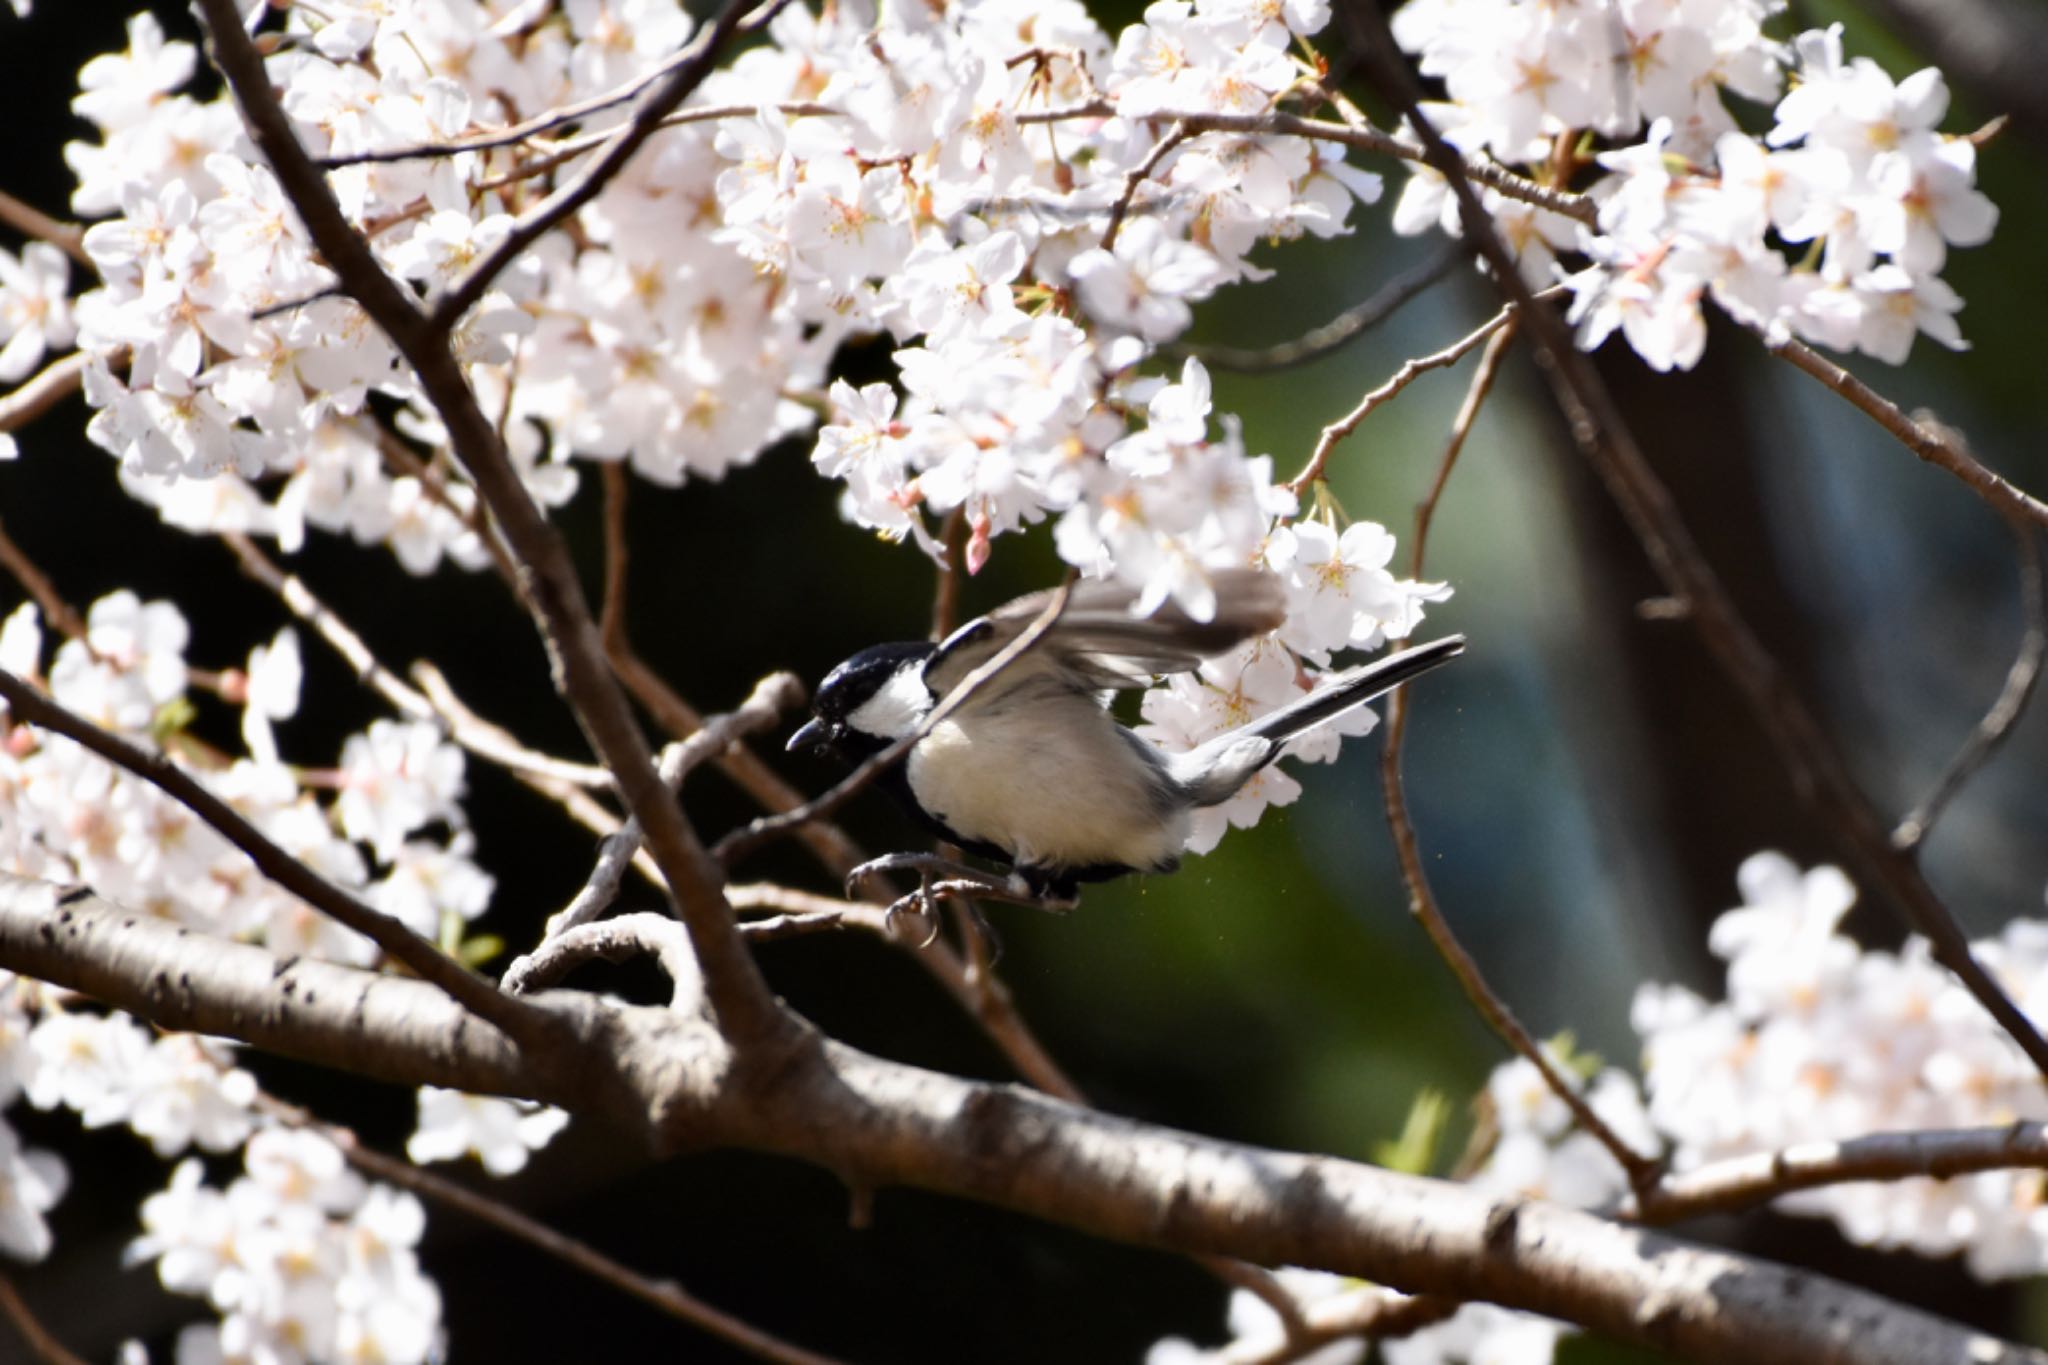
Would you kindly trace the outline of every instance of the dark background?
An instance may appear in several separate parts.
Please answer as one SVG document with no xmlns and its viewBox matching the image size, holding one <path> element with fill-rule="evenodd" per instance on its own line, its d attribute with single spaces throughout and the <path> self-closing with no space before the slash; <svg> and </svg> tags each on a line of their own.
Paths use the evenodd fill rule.
<svg viewBox="0 0 2048 1365">
<path fill-rule="evenodd" d="M 1636 545 L 1573 454 L 1525 354 L 1514 355 L 1437 520 L 1430 570 L 1459 589 L 1429 625 L 1470 635 L 1471 654 L 1419 690 L 1408 754 L 1409 793 L 1436 888 L 1467 945 L 1538 1033 L 1566 1028 L 1617 1062 L 1635 1061 L 1626 1007 L 1637 982 L 1676 979 L 1719 995 L 1703 927 L 1732 902 L 1739 859 L 1772 846 L 1810 864 L 1835 857 L 1828 833 L 1799 809 L 1784 770 L 1686 625 L 1639 620 L 1634 606 L 1659 590 Z M 1084 913 L 1060 919 L 998 909 L 1005 979 L 1052 1052 L 1104 1108 L 1218 1136 L 1361 1157 L 1396 1132 L 1418 1089 L 1434 1085 L 1462 1105 L 1501 1057 L 1404 914 L 1368 740 L 1333 767 L 1304 769 L 1305 798 L 1172 877 L 1090 889 Z M 1733 329 L 1718 327 L 1696 372 L 1659 378 L 1612 345 L 1600 362 L 1714 564 L 1887 812 L 1915 802 L 1998 690 L 2020 630 L 2014 547 L 2004 525 L 1969 494 Z M 1224 1292 L 1190 1264 L 912 1191 L 882 1191 L 866 1231 L 849 1227 L 847 1193 L 825 1172 L 722 1152 L 653 1162 L 620 1135 L 583 1122 L 496 1192 L 612 1255 L 804 1344 L 858 1361 L 1135 1361 L 1163 1333 L 1218 1340 Z M 632 490 L 633 632 L 644 656 L 702 710 L 723 710 L 776 667 L 812 678 L 860 644 L 921 634 L 930 618 L 930 566 L 839 522 L 834 494 L 793 443 L 720 483 Z M 1954 356 L 1923 340 L 1906 368 L 1854 365 L 1906 408 L 1929 404 L 2023 488 L 2048 489 L 2039 405 L 2045 121 L 1994 43 L 1975 71 L 1949 65 L 1955 131 L 2009 108 L 2022 117 L 1983 154 L 1982 182 L 2004 214 L 1994 243 L 1950 258 L 1973 352 Z M 23 459 L 0 467 L 0 520 L 80 607 L 120 585 L 180 603 L 194 624 L 193 663 L 232 667 L 285 620 L 218 545 L 169 530 L 117 491 L 110 457 L 83 442 L 76 399 L 21 434 Z M 410 579 L 391 558 L 319 535 L 290 564 L 394 665 L 432 656 L 472 704 L 545 749 L 578 750 L 530 625 L 490 575 Z M 423 1257 L 444 1293 L 454 1361 L 736 1360 L 722 1345 L 436 1209 Z M 202 1307 L 119 1265 L 140 1198 L 167 1174 L 135 1138 L 16 1107 L 9 1115 L 31 1143 L 61 1148 L 74 1180 L 54 1218 L 58 1252 L 18 1281 L 57 1336 L 94 1361 L 132 1334 L 162 1348 Z M 910 960 L 850 935 L 771 945 L 761 955 L 777 989 L 831 1032 L 887 1056 L 1002 1079 L 1001 1060 Z M 2048 874 L 2048 723 L 2034 714 L 1962 796 L 1925 849 L 1929 872 L 1975 936 L 2040 909 Z M 1243 413 L 1249 447 L 1297 469 L 1317 431 L 1408 356 L 1444 346 L 1495 306 L 1478 282 L 1457 277 L 1333 358 L 1280 376 L 1217 376 L 1218 408 Z M 81 61 L 122 45 L 123 7 L 44 2 L 29 22 L 1 21 L 0 188 L 61 213 L 70 187 L 59 147 L 88 130 L 65 112 Z M 1359 236 L 1273 252 L 1278 279 L 1228 292 L 1203 311 L 1197 338 L 1256 346 L 1295 337 L 1433 248 L 1389 236 L 1383 206 L 1358 210 Z M 587 874 L 591 843 L 550 806 L 474 760 L 467 807 L 498 892 L 485 927 L 523 947 Z M 1824 1224 L 1758 1216 L 1688 1230 L 1858 1280 L 2012 1335 L 2048 1338 L 2048 1308 L 2038 1291 L 1978 1287 L 1953 1266 L 1848 1249 Z M 1472 362 L 1426 379 L 1370 420 L 1336 460 L 1335 491 L 1349 513 L 1407 532 Z M 258 1058 L 265 1083 L 397 1149 L 414 1120 L 410 1094 Z M 309 637 L 306 703 L 281 733 L 287 755 L 316 766 L 381 711 Z M 1846 19 L 1850 45 L 1901 77 L 1929 59 L 1899 38 L 1898 4 L 1801 6 L 1800 25 Z M 974 611 L 1051 580 L 1045 535 L 1005 543 L 965 604 Z M 701 829 L 716 833 L 751 813 L 722 778 L 703 777 L 686 798 Z M 849 814 L 853 833 L 875 851 L 909 845 L 914 834 L 872 799 Z M 598 484 L 592 476 L 562 519 L 596 582 Z M 779 851 L 741 871 L 825 890 L 812 865 Z M 1863 906 L 1851 922 L 1872 943 L 1900 937 L 1882 906 Z M 1578 1341 L 1568 1362 L 1650 1358 Z M 795 782 L 816 789 L 832 772 L 774 756 Z M 173 33 L 192 33 L 179 5 L 156 5 Z M 2002 7 L 2038 27 L 2048 9 Z M 1112 34 L 1137 7 L 1106 13 Z"/>
</svg>

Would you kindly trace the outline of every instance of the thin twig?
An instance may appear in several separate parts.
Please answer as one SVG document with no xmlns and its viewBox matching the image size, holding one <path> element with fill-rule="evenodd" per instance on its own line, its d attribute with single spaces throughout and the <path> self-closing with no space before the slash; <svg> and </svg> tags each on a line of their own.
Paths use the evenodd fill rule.
<svg viewBox="0 0 2048 1365">
<path fill-rule="evenodd" d="M 10 392 L 0 397 L 0 432 L 11 432 L 19 429 L 80 388 L 89 358 L 85 352 L 73 352 L 52 363 Z"/>
<path fill-rule="evenodd" d="M 787 1365 L 840 1365 L 836 1361 L 776 1337 L 702 1301 L 670 1281 L 653 1279 L 633 1270 L 582 1241 L 558 1231 L 503 1202 L 460 1183 L 367 1146 L 352 1130 L 317 1120 L 308 1112 L 273 1100 L 264 1107 L 296 1126 L 316 1128 L 336 1144 L 350 1164 L 370 1177 L 470 1217 L 664 1313 L 699 1328 L 759 1358 Z"/>
<path fill-rule="evenodd" d="M 187 808 L 245 854 L 274 883 L 370 941 L 415 974 L 439 987 L 467 1010 L 523 1045 L 544 1040 L 553 1022 L 545 1012 L 510 997 L 392 917 L 369 906 L 329 882 L 267 838 L 254 825 L 167 757 L 146 751 L 86 721 L 9 672 L 0 669 L 0 690 L 15 718 L 69 738 L 105 760 L 154 785 Z"/>
<path fill-rule="evenodd" d="M 792 810 L 759 818 L 719 839 L 712 847 L 712 857 L 727 867 L 773 839 L 834 812 L 905 756 L 910 749 L 1037 643 L 1065 610 L 1075 579 L 1071 572 L 1037 617 L 1010 643 L 961 681 L 923 719 L 917 728 L 860 764 L 848 777 L 815 799 Z"/>
<path fill-rule="evenodd" d="M 673 110 L 708 77 L 741 23 L 764 0 L 728 0 L 714 21 L 700 31 L 656 73 L 660 79 L 642 99 L 627 122 L 615 131 L 598 158 L 520 217 L 494 251 L 477 263 L 436 300 L 428 323 L 431 334 L 449 335 L 461 317 L 480 300 L 500 273 L 539 239 L 597 195 Z"/>
<path fill-rule="evenodd" d="M 951 510 L 944 521 L 939 538 L 945 552 L 943 561 L 938 565 L 935 580 L 931 639 L 943 642 L 959 625 L 961 591 L 966 574 L 965 557 L 968 529 L 964 505 Z"/>
<path fill-rule="evenodd" d="M 87 1365 L 86 1361 L 63 1346 L 40 1322 L 19 1293 L 10 1276 L 0 1273 L 0 1315 L 10 1321 L 41 1365 Z"/>
<path fill-rule="evenodd" d="M 739 909 L 774 909 L 787 921 L 805 920 L 822 928 L 828 918 L 844 926 L 868 931 L 909 952 L 983 1029 L 1021 1077 L 1038 1090 L 1078 1105 L 1089 1103 L 1080 1089 L 1062 1070 L 1027 1027 L 1004 984 L 992 974 L 976 979 L 965 962 L 941 939 L 924 943 L 908 929 L 893 929 L 879 905 L 854 903 L 769 883 L 739 884 L 727 889 L 732 904 Z"/>
<path fill-rule="evenodd" d="M 429 664 L 416 665 L 424 690 L 413 688 L 377 658 L 360 636 L 297 576 L 287 573 L 243 533 L 225 532 L 220 535 L 246 575 L 272 592 L 295 617 L 310 627 L 347 662 L 358 678 L 407 718 L 441 726 L 463 749 L 512 771 L 529 772 L 581 787 L 609 787 L 611 775 L 600 767 L 563 760 L 527 748 L 506 731 L 474 714 L 456 698 L 443 676 Z"/>
<path fill-rule="evenodd" d="M 87 639 L 86 621 L 58 592 L 50 579 L 5 530 L 4 526 L 0 526 L 0 563 L 21 585 L 30 598 L 34 600 L 47 621 L 67 638 L 81 640 Z"/>
<path fill-rule="evenodd" d="M 1107 226 L 1100 244 L 1103 250 L 1113 250 L 1122 225 L 1141 186 L 1157 169 L 1166 156 L 1190 137 L 1191 133 L 1186 124 L 1176 123 L 1158 141 L 1141 163 L 1127 174 L 1125 186 L 1111 210 Z"/>
<path fill-rule="evenodd" d="M 1405 795 L 1402 761 L 1409 711 L 1407 687 L 1397 687 L 1389 696 L 1381 768 L 1384 803 L 1402 877 L 1408 891 L 1410 911 L 1452 972 L 1467 999 L 1489 1028 L 1517 1054 L 1533 1064 L 1547 1085 L 1570 1110 L 1579 1124 L 1612 1154 L 1635 1189 L 1652 1188 L 1662 1170 L 1658 1162 L 1635 1151 L 1606 1124 L 1489 983 L 1446 919 L 1430 884 Z M 1424 570 L 1428 531 L 1434 510 L 1515 333 L 1512 312 L 1504 314 L 1463 399 L 1430 491 L 1417 508 L 1415 533 L 1411 541 L 1410 576 L 1420 577 Z"/>
<path fill-rule="evenodd" d="M 1368 5 L 1338 10 L 1348 22 L 1366 28 L 1362 43 L 1382 92 L 1407 116 L 1427 150 L 1427 162 L 1444 175 L 1459 205 L 1469 244 L 1485 258 L 1498 290 L 1526 309 L 1531 337 L 1577 446 L 1606 486 L 1670 593 L 1689 604 L 1691 619 L 1714 658 L 1762 724 L 1801 797 L 1832 827 L 1853 869 L 1931 942 L 1935 955 L 2019 1045 L 2039 1071 L 2048 1076 L 2048 1041 L 1982 966 L 1952 914 L 1912 860 L 1891 847 L 1884 823 L 1825 735 L 1741 615 L 1694 541 L 1668 490 L 1646 461 L 1611 397 L 1561 321 L 1539 308 L 1479 199 L 1461 155 L 1443 139 L 1420 107 L 1418 89 L 1400 58 L 1383 16 Z"/>
<path fill-rule="evenodd" d="M 702 977 L 684 927 L 671 917 L 650 912 L 640 912 L 592 923 L 582 923 L 550 934 L 536 949 L 511 965 L 504 977 L 505 989 L 516 995 L 526 995 L 550 986 L 576 967 L 594 959 L 617 963 L 643 956 L 654 956 L 672 983 L 671 1009 L 694 1010 L 702 1001 Z"/>
<path fill-rule="evenodd" d="M 692 50 L 687 46 L 673 54 L 657 68 L 609 92 L 549 111 L 505 128 L 442 141 L 425 141 L 320 158 L 317 164 L 329 170 L 351 165 L 449 157 L 467 152 L 488 150 L 514 145 L 630 101 L 688 60 Z M 757 118 L 762 105 L 703 106 L 666 116 L 663 126 L 733 117 Z M 796 102 L 774 106 L 789 115 L 832 114 L 843 112 L 812 103 Z M 551 153 L 586 150 L 602 143 L 613 129 L 575 140 L 583 145 L 565 144 L 550 149 Z"/>
<path fill-rule="evenodd" d="M 1408 161 L 1436 165 L 1430 149 L 1365 126 L 1350 126 L 1278 112 L 1247 114 L 1161 110 L 1144 116 L 1150 122 L 1183 124 L 1189 133 L 1226 132 L 1253 135 L 1280 135 L 1332 142 Z M 1465 177 L 1502 194 L 1590 225 L 1597 220 L 1598 205 L 1585 196 L 1551 188 L 1517 175 L 1485 156 L 1458 157 Z M 1077 106 L 1017 114 L 1016 122 L 1025 125 L 1117 116 L 1116 106 L 1108 101 L 1094 101 Z"/>
<path fill-rule="evenodd" d="M 0 221 L 28 237 L 41 240 L 56 246 L 75 262 L 97 274 L 97 265 L 82 246 L 83 229 L 80 225 L 63 221 L 41 211 L 10 194 L 0 190 Z"/>
<path fill-rule="evenodd" d="M 627 518 L 630 484 L 624 464 L 606 461 L 601 467 L 602 506 L 603 514 L 604 579 L 598 618 L 599 631 L 609 657 L 628 649 L 626 619 L 630 555 Z"/>
<path fill-rule="evenodd" d="M 774 725 L 784 713 L 801 705 L 804 693 L 801 683 L 790 673 L 778 672 L 760 680 L 747 699 L 731 713 L 715 716 L 689 738 L 667 747 L 657 764 L 662 781 L 672 791 L 678 790 L 690 772 L 746 735 Z M 569 904 L 546 923 L 543 941 L 600 917 L 616 898 L 626 870 L 640 850 L 645 837 L 638 820 L 629 818 L 617 832 L 604 839 L 591 874 Z"/>
<path fill-rule="evenodd" d="M 599 629 L 606 658 L 619 681 L 674 739 L 685 739 L 703 729 L 705 718 L 670 687 L 662 677 L 637 656 L 628 635 L 626 602 L 630 554 L 625 524 L 629 483 L 623 466 L 607 463 L 601 467 L 604 507 L 605 572 Z M 743 743 L 729 746 L 714 756 L 717 767 L 765 809 L 774 812 L 791 810 L 803 804 L 804 796 Z M 821 820 L 805 826 L 797 838 L 835 878 L 842 878 L 865 857 L 838 826 Z"/>
<path fill-rule="evenodd" d="M 1448 276 L 1467 254 L 1456 244 L 1448 244 L 1431 257 L 1383 284 L 1380 288 L 1327 323 L 1286 342 L 1260 349 L 1222 345 L 1182 344 L 1161 348 L 1173 356 L 1197 359 L 1211 369 L 1245 373 L 1269 373 L 1313 362 L 1339 349 Z"/>
<path fill-rule="evenodd" d="M 1355 409 L 1324 427 L 1305 467 L 1285 486 L 1297 494 L 1325 477 L 1326 465 L 1340 442 L 1350 436 L 1374 410 L 1392 399 L 1424 373 L 1451 366 L 1490 337 L 1504 329 L 1514 319 L 1518 305 L 1511 302 L 1477 328 L 1441 351 L 1406 360 L 1388 380 L 1362 397 Z M 1555 286 L 1534 297 L 1546 301 L 1563 293 L 1563 286 Z"/>
<path fill-rule="evenodd" d="M 1942 1179 L 2005 1169 L 2048 1169 L 2048 1124 L 2023 1120 L 2003 1127 L 1885 1133 L 1837 1141 L 1809 1142 L 1777 1151 L 1718 1160 L 1681 1175 L 1668 1175 L 1655 1190 L 1637 1192 L 1637 1205 L 1622 1212 L 1643 1222 L 1663 1225 L 1704 1216 L 1741 1211 L 1796 1191 L 1863 1181 L 1893 1181 L 1922 1177 Z"/>
<path fill-rule="evenodd" d="M 1511 316 L 1490 340 L 1453 421 L 1451 430 L 1430 487 L 1416 507 L 1411 546 L 1410 578 L 1420 579 L 1423 574 L 1427 544 L 1435 513 L 1481 408 L 1490 395 L 1506 353 L 1520 330 Z"/>
<path fill-rule="evenodd" d="M 843 116 L 844 111 L 810 101 L 793 101 L 768 106 L 748 105 L 698 106 L 671 113 L 658 121 L 657 129 L 666 130 L 702 122 L 729 119 L 756 119 L 764 107 L 772 108 L 787 117 Z M 541 144 L 537 149 L 542 154 L 507 173 L 479 183 L 478 188 L 487 189 L 533 177 L 603 145 L 616 131 L 608 129 L 552 143 Z"/>
<path fill-rule="evenodd" d="M 1871 418 L 1922 460 L 1948 472 L 2003 514 L 2022 516 L 2041 528 L 2048 528 L 2048 503 L 2023 491 L 1982 464 L 1957 442 L 1948 440 L 1935 424 L 1918 422 L 1844 368 L 1793 337 L 1774 341 L 1758 327 L 1750 326 L 1769 351 L 1803 371 Z"/>
<path fill-rule="evenodd" d="M 2018 545 L 2024 627 L 2020 645 L 1999 695 L 1927 795 L 1895 828 L 1890 839 L 1896 849 L 1909 853 L 1922 842 L 1947 805 L 1971 776 L 1996 752 L 2025 709 L 2037 685 L 2048 648 L 2048 603 L 2044 603 L 2042 556 L 2035 527 L 2016 515 L 2008 517 Z"/>
<path fill-rule="evenodd" d="M 529 748 L 509 731 L 477 714 L 456 694 L 446 676 L 429 660 L 418 660 L 409 670 L 437 720 L 462 747 L 516 774 L 529 774 L 573 787 L 588 789 L 611 789 L 612 783 L 610 772 L 601 766 L 570 761 Z"/>
</svg>

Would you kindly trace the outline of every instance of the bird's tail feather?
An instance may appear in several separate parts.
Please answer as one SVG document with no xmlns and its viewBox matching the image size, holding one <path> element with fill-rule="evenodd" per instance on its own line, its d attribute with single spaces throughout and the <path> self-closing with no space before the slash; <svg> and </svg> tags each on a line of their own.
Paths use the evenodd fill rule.
<svg viewBox="0 0 2048 1365">
<path fill-rule="evenodd" d="M 1463 635 L 1452 635 L 1407 649 L 1334 676 L 1301 699 L 1249 723 L 1241 732 L 1283 743 L 1370 700 L 1460 654 L 1466 645 Z"/>
<path fill-rule="evenodd" d="M 1419 645 L 1336 675 L 1299 700 L 1169 761 L 1169 770 L 1197 806 L 1213 806 L 1230 798 L 1256 773 L 1275 759 L 1288 741 L 1371 700 L 1459 655 L 1465 647 L 1464 636 L 1453 635 Z"/>
</svg>

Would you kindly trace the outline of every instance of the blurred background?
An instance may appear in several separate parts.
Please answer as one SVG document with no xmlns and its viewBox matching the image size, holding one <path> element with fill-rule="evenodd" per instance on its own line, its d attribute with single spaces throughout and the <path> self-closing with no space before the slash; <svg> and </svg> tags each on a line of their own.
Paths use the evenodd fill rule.
<svg viewBox="0 0 2048 1365">
<path fill-rule="evenodd" d="M 1566 1029 L 1615 1063 L 1634 1063 L 1628 1004 L 1639 982 L 1677 980 L 1719 997 L 1704 927 L 1734 900 L 1736 864 L 1766 847 L 1811 865 L 1838 853 L 1689 626 L 1637 613 L 1660 590 L 1638 547 L 1572 449 L 1525 350 L 1516 349 L 1439 509 L 1427 573 L 1457 588 L 1423 631 L 1467 633 L 1471 652 L 1416 692 L 1407 787 L 1431 876 L 1448 916 L 1491 978 L 1539 1035 Z M 1083 912 L 1062 919 L 996 907 L 1004 977 L 1050 1051 L 1105 1109 L 1221 1137 L 1363 1158 L 1395 1133 L 1424 1086 L 1453 1100 L 1453 1154 L 1468 1122 L 1466 1102 L 1502 1056 L 1410 921 L 1388 838 L 1371 738 L 1330 767 L 1299 768 L 1306 795 L 1172 877 L 1090 888 Z M 1885 813 L 1918 801 L 1999 690 L 2021 633 L 2017 562 L 2009 529 L 1973 496 L 1737 330 L 1718 326 L 1695 372 L 1656 377 L 1613 343 L 1598 360 L 1710 559 Z M 882 1191 L 869 1229 L 849 1227 L 847 1192 L 823 1171 L 722 1152 L 655 1162 L 618 1134 L 581 1122 L 497 1193 L 634 1266 L 807 1345 L 856 1361 L 1134 1361 L 1162 1334 L 1221 1340 L 1224 1290 L 1193 1265 L 916 1192 Z M 929 563 L 841 523 L 833 492 L 792 443 L 716 485 L 632 489 L 632 631 L 642 655 L 702 711 L 725 710 L 774 668 L 813 679 L 858 646 L 925 632 L 933 585 Z M 1970 353 L 1919 343 L 1908 366 L 1852 365 L 1905 408 L 1930 407 L 1991 466 L 2037 494 L 2048 489 L 2038 335 L 2047 301 L 2048 117 L 2023 57 L 2048 50 L 2048 5 L 2012 0 L 1796 5 L 1796 26 L 1846 21 L 1850 46 L 1900 77 L 1940 56 L 1956 98 L 1946 129 L 2016 115 L 1981 157 L 1983 187 L 2003 212 L 1994 242 L 1950 258 Z M 220 546 L 170 530 L 120 493 L 74 399 L 21 434 L 23 459 L 0 467 L 0 520 L 77 605 L 123 585 L 187 610 L 197 666 L 236 666 L 285 619 Z M 528 621 L 490 575 L 412 580 L 389 556 L 319 536 L 290 564 L 394 665 L 431 656 L 473 706 L 543 748 L 578 751 Z M 425 1264 L 442 1286 L 454 1361 L 729 1360 L 743 1357 L 451 1214 L 431 1209 Z M 58 1338 L 96 1362 L 132 1335 L 163 1349 L 201 1306 L 120 1265 L 139 1199 L 166 1175 L 132 1136 L 16 1107 L 25 1140 L 66 1151 L 74 1186 L 53 1217 L 59 1250 L 18 1283 Z M 1009 1078 L 976 1029 L 901 952 L 850 934 L 773 944 L 761 956 L 777 990 L 834 1035 L 886 1055 L 963 1074 Z M 2048 879 L 2048 721 L 2037 708 L 1955 803 L 1924 849 L 1928 872 L 1975 937 L 2042 910 Z M 1248 447 L 1298 469 L 1319 430 L 1410 356 L 1446 346 L 1496 306 L 1464 270 L 1337 354 L 1282 374 L 1216 376 L 1217 408 L 1242 415 Z M 0 188 L 60 214 L 69 196 L 61 144 L 87 132 L 66 110 L 82 60 L 121 45 L 124 7 L 44 2 L 28 21 L 1 20 Z M 1387 233 L 1385 204 L 1355 212 L 1356 237 L 1271 251 L 1274 281 L 1226 292 L 1202 312 L 1195 340 L 1256 347 L 1298 337 L 1438 247 Z M 503 774 L 472 761 L 468 810 L 498 893 L 484 927 L 523 947 L 587 875 L 592 840 Z M 2048 1304 L 2037 1288 L 1983 1288 L 1951 1265 L 1858 1252 L 1820 1224 L 1760 1215 L 1688 1231 L 1860 1281 L 2007 1334 L 2048 1340 Z M 1378 411 L 1334 461 L 1334 491 L 1345 510 L 1408 536 L 1473 359 Z M 381 711 L 334 658 L 309 640 L 306 703 L 280 734 L 287 754 L 318 765 Z M 396 1150 L 413 1126 L 412 1095 L 258 1058 L 264 1081 Z M 1045 534 L 1003 543 L 962 604 L 972 613 L 1054 580 L 1057 570 Z M 707 774 L 686 795 L 700 829 L 717 832 L 754 813 L 741 793 Z M 847 824 L 871 851 L 915 846 L 919 836 L 880 799 L 863 799 Z M 563 519 L 594 582 L 600 555 L 598 479 L 590 477 Z M 740 872 L 827 890 L 814 865 L 783 848 Z M 778 768 L 812 791 L 837 774 L 762 743 Z M 1869 943 L 1901 937 L 1884 906 L 1862 905 L 1850 924 Z M 1653 1358 L 1578 1340 L 1560 1358 L 1588 1364 Z M 161 3 L 167 29 L 193 36 L 181 6 Z M 590 982 L 631 993 L 652 983 L 624 974 Z M 1113 34 L 1139 7 L 1104 7 Z"/>
</svg>

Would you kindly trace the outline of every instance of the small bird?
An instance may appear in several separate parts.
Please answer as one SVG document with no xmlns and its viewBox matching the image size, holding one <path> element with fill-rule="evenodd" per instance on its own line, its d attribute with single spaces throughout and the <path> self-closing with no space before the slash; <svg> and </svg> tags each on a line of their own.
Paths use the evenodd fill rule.
<svg viewBox="0 0 2048 1365">
<path fill-rule="evenodd" d="M 928 854 L 893 855 L 861 865 L 848 880 L 905 868 L 979 880 L 939 884 L 940 891 L 967 890 L 1051 909 L 1072 908 L 1080 883 L 1176 868 L 1188 838 L 1191 812 L 1229 800 L 1295 738 L 1463 652 L 1463 636 L 1445 637 L 1336 674 L 1303 698 L 1184 752 L 1168 753 L 1115 721 L 1107 706 L 1114 691 L 1149 686 L 1157 675 L 1180 673 L 1282 624 L 1283 587 L 1271 573 L 1246 569 L 1217 574 L 1213 618 L 1199 622 L 1171 604 L 1149 616 L 1133 616 L 1134 590 L 1093 581 L 1073 586 L 1064 610 L 1038 640 L 927 732 L 879 779 L 912 815 L 948 842 L 1010 868 L 1006 883 Z M 1019 598 L 961 627 L 943 640 L 880 644 L 861 651 L 834 668 L 817 688 L 812 718 L 788 741 L 788 751 L 822 750 L 854 764 L 915 733 L 949 692 L 1032 625 L 1051 603 L 1051 592 Z"/>
</svg>

